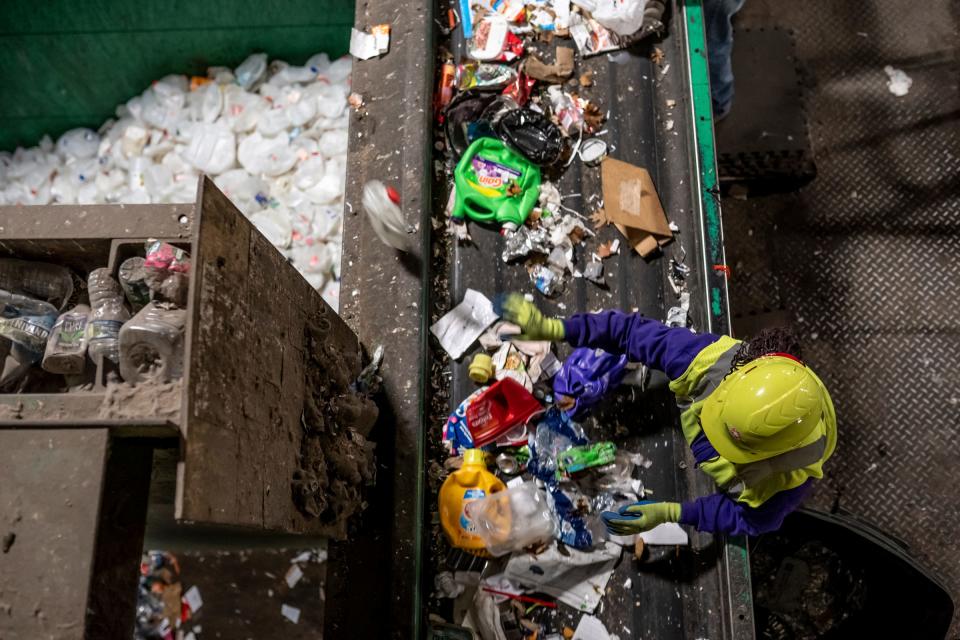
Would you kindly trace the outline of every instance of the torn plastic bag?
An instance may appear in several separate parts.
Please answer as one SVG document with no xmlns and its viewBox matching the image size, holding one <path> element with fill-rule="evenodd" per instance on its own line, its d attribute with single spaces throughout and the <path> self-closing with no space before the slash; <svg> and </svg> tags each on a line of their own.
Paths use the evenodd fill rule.
<svg viewBox="0 0 960 640">
<path fill-rule="evenodd" d="M 561 548 L 555 543 L 541 553 L 535 555 L 529 553 L 513 554 L 504 569 L 503 576 L 508 580 L 521 586 L 527 591 L 541 591 L 555 597 L 563 603 L 580 611 L 591 612 L 595 610 L 604 594 L 615 564 L 622 552 L 616 544 L 608 543 L 591 553 L 582 553 Z"/>
<path fill-rule="evenodd" d="M 598 523 L 595 518 L 590 518 L 590 500 L 575 490 L 568 492 L 561 489 L 559 485 L 548 485 L 548 495 L 552 503 L 552 508 L 557 517 L 559 529 L 558 539 L 565 544 L 576 549 L 587 550 L 593 548 L 595 541 L 602 540 L 603 525 Z"/>
<path fill-rule="evenodd" d="M 530 460 L 528 464 L 528 471 L 535 477 L 548 484 L 557 484 L 557 455 L 573 446 L 588 444 L 588 440 L 582 428 L 557 407 L 551 407 L 537 423 L 536 431 L 530 443 Z"/>
<path fill-rule="evenodd" d="M 527 109 L 518 109 L 505 113 L 496 123 L 495 128 L 499 136 L 508 144 L 520 152 L 533 162 L 540 165 L 549 165 L 555 163 L 561 156 L 563 149 L 563 137 L 560 129 L 541 113 Z"/>
<path fill-rule="evenodd" d="M 573 400 L 573 408 L 568 413 L 574 417 L 581 416 L 599 402 L 601 398 L 619 385 L 626 373 L 627 355 L 616 356 L 599 349 L 591 349 L 583 347 L 576 349 L 564 362 L 553 382 L 555 396 L 564 396 Z"/>
<path fill-rule="evenodd" d="M 573 0 L 573 3 L 589 11 L 594 19 L 604 27 L 613 31 L 622 36 L 628 36 L 638 31 L 643 23 L 646 0 Z"/>
<path fill-rule="evenodd" d="M 472 89 L 485 89 L 498 90 L 513 82 L 517 76 L 517 71 L 508 65 L 491 63 L 467 63 L 458 66 L 456 72 L 456 87 L 461 91 Z"/>
<path fill-rule="evenodd" d="M 457 157 L 462 155 L 474 138 L 471 135 L 470 126 L 479 122 L 487 122 L 485 115 L 487 111 L 499 98 L 497 93 L 483 91 L 470 91 L 459 93 L 445 109 L 445 131 L 448 145 L 454 152 Z"/>
</svg>

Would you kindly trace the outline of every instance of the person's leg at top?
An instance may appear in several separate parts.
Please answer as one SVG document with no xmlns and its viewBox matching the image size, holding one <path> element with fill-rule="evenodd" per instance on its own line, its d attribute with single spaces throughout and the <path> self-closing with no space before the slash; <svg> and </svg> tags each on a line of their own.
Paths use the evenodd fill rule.
<svg viewBox="0 0 960 640">
<path fill-rule="evenodd" d="M 712 99 L 715 122 L 721 120 L 730 112 L 734 96 L 734 81 L 731 58 L 733 43 L 732 17 L 742 8 L 745 0 L 704 0 L 703 4 Z"/>
</svg>

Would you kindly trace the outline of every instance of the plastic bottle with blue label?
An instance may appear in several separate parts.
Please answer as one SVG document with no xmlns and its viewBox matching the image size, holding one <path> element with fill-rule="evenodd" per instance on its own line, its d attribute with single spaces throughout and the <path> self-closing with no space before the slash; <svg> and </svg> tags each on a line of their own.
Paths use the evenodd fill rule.
<svg viewBox="0 0 960 640">
<path fill-rule="evenodd" d="M 130 318 L 130 314 L 124 305 L 124 297 L 120 285 L 112 276 L 109 269 L 99 268 L 90 272 L 88 279 L 88 290 L 92 311 L 87 325 L 88 337 L 88 352 L 94 363 L 103 357 L 114 362 L 119 362 L 119 333 L 122 326 Z"/>
<path fill-rule="evenodd" d="M 468 504 L 492 494 L 506 489 L 504 483 L 488 470 L 485 459 L 485 452 L 479 449 L 470 449 L 465 451 L 462 467 L 448 476 L 439 492 L 440 522 L 452 546 L 459 548 L 478 556 L 489 556 L 484 543 L 470 517 Z"/>
</svg>

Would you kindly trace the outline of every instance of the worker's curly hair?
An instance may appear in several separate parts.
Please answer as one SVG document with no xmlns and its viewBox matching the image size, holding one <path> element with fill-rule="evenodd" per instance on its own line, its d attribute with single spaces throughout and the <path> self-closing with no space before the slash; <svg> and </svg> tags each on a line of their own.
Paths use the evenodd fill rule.
<svg viewBox="0 0 960 640">
<path fill-rule="evenodd" d="M 787 353 L 802 361 L 802 347 L 797 335 L 790 329 L 779 327 L 774 328 L 762 329 L 757 335 L 744 340 L 733 358 L 731 369 L 732 371 L 753 360 L 771 353 Z"/>
</svg>

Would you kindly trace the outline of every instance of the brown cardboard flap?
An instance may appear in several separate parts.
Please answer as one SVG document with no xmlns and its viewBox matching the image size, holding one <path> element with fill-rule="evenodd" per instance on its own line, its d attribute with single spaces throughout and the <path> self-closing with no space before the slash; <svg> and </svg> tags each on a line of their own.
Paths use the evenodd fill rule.
<svg viewBox="0 0 960 640">
<path fill-rule="evenodd" d="M 557 61 L 553 64 L 547 64 L 532 54 L 528 55 L 522 66 L 523 73 L 531 77 L 545 82 L 557 84 L 562 83 L 572 75 L 574 68 L 574 52 L 572 48 L 560 46 L 556 50 L 555 57 Z"/>
<path fill-rule="evenodd" d="M 604 202 L 604 216 L 607 222 L 615 224 L 630 244 L 640 255 L 645 257 L 661 246 L 672 240 L 672 233 L 648 170 L 608 157 L 602 164 L 602 186 Z"/>
</svg>

